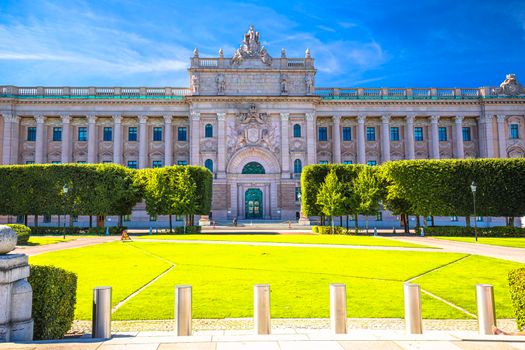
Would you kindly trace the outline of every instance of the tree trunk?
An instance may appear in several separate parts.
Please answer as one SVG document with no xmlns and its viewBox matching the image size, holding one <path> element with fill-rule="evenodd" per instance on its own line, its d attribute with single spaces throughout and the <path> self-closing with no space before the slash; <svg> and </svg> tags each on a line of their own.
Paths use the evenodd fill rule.
<svg viewBox="0 0 525 350">
<path fill-rule="evenodd" d="M 356 214 L 354 215 L 355 223 L 355 234 L 358 234 L 359 233 L 358 222 L 358 214 Z"/>
<path fill-rule="evenodd" d="M 346 215 L 346 231 L 348 231 L 349 227 L 349 217 L 350 216 Z"/>
<path fill-rule="evenodd" d="M 405 234 L 409 234 L 410 232 L 410 223 L 409 216 L 408 214 L 404 214 L 404 230 Z"/>
<path fill-rule="evenodd" d="M 24 215 L 24 225 L 27 226 L 28 226 L 28 215 Z"/>
<path fill-rule="evenodd" d="M 91 214 L 89 217 L 89 227 L 92 228 L 93 226 L 93 219 Z"/>
<path fill-rule="evenodd" d="M 37 227 L 38 227 L 39 224 L 38 215 L 34 215 L 34 226 Z"/>
<path fill-rule="evenodd" d="M 435 220 L 434 216 L 431 216 L 431 226 L 434 227 L 435 225 L 435 221 L 434 218 Z"/>
<path fill-rule="evenodd" d="M 470 216 L 466 216 L 465 219 L 466 223 L 466 227 L 471 227 L 471 220 Z"/>
<path fill-rule="evenodd" d="M 416 229 L 417 231 L 420 227 L 420 216 L 418 215 L 416 215 Z"/>
<path fill-rule="evenodd" d="M 332 215 L 330 216 L 331 220 L 331 227 L 332 227 L 331 231 L 332 235 L 335 234 L 335 229 L 334 216 Z"/>
<path fill-rule="evenodd" d="M 342 216 L 339 217 L 340 221 L 340 225 L 338 226 L 342 227 L 343 225 Z"/>
<path fill-rule="evenodd" d="M 365 217 L 365 218 L 366 235 L 368 235 L 369 231 L 368 230 L 368 218 L 369 218 L 367 214 Z"/>
<path fill-rule="evenodd" d="M 118 225 L 119 227 L 123 227 L 123 217 L 124 216 L 120 215 L 118 217 Z"/>
<path fill-rule="evenodd" d="M 172 216 L 170 213 L 169 218 L 169 230 L 170 234 L 173 233 L 172 226 Z"/>
</svg>

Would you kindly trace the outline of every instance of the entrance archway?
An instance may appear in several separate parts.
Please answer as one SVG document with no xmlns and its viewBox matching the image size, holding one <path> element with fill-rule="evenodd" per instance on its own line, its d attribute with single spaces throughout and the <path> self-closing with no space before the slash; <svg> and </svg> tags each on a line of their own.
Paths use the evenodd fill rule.
<svg viewBox="0 0 525 350">
<path fill-rule="evenodd" d="M 262 191 L 257 188 L 249 188 L 245 193 L 245 219 L 263 219 L 263 198 Z"/>
</svg>

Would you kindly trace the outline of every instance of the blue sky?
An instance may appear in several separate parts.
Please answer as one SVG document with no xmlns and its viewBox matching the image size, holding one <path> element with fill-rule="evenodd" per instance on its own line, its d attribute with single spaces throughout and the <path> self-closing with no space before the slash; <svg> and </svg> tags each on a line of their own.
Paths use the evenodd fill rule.
<svg viewBox="0 0 525 350">
<path fill-rule="evenodd" d="M 525 82 L 525 0 L 487 1 L 483 0 L 357 1 L 255 1 L 103 0 L 0 0 L 0 85 L 93 86 L 189 86 L 187 68 L 194 47 L 198 47 L 202 56 L 216 57 L 219 48 L 224 48 L 225 56 L 230 57 L 251 23 L 260 32 L 262 41 L 272 56 L 279 56 L 281 47 L 287 48 L 288 57 L 303 57 L 306 48 L 310 48 L 318 69 L 316 85 L 327 87 L 471 87 L 500 85 L 507 73 L 514 73 Z"/>
</svg>

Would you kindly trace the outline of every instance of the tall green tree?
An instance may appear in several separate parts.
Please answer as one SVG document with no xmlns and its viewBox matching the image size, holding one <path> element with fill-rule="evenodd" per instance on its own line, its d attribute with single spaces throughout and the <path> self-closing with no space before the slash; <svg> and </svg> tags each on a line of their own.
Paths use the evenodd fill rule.
<svg viewBox="0 0 525 350">
<path fill-rule="evenodd" d="M 366 231 L 368 234 L 368 216 L 371 215 L 377 214 L 380 208 L 380 202 L 382 198 L 382 184 L 377 172 L 371 167 L 367 166 L 360 171 L 353 184 L 354 193 L 358 199 L 358 205 L 357 212 L 360 214 L 365 215 L 366 219 Z"/>
<path fill-rule="evenodd" d="M 326 177 L 324 182 L 319 189 L 316 204 L 319 205 L 323 214 L 330 217 L 332 234 L 334 234 L 334 216 L 343 215 L 345 212 L 345 198 L 343 194 L 343 186 L 338 179 L 335 170 L 332 169 Z"/>
<path fill-rule="evenodd" d="M 189 216 L 197 213 L 198 209 L 198 202 L 196 197 L 197 193 L 197 186 L 195 181 L 191 175 L 188 167 L 184 167 L 182 171 L 179 171 L 176 177 L 172 177 L 174 192 L 171 195 L 171 204 L 172 208 L 177 214 L 185 216 L 184 224 L 185 232 Z"/>
</svg>

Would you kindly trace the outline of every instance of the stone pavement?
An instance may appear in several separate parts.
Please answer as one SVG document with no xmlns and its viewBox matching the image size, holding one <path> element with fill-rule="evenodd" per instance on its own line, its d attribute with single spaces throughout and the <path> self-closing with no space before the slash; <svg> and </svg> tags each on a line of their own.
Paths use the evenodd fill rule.
<svg viewBox="0 0 525 350">
<path fill-rule="evenodd" d="M 101 237 L 85 238 L 80 238 L 72 241 L 62 242 L 52 244 L 37 246 L 32 246 L 22 247 L 18 246 L 12 253 L 16 253 L 25 254 L 29 256 L 32 256 L 44 253 L 68 249 L 78 248 L 93 245 L 109 242 L 120 240 L 120 236 L 99 236 Z"/>
<path fill-rule="evenodd" d="M 525 249 L 521 248 L 506 247 L 476 243 L 470 243 L 438 239 L 430 237 L 407 236 L 397 237 L 392 236 L 388 238 L 405 242 L 419 244 L 442 249 L 447 252 L 465 253 L 513 261 L 521 263 L 525 263 Z"/>
<path fill-rule="evenodd" d="M 344 335 L 333 335 L 327 330 L 305 330 L 283 329 L 270 335 L 253 335 L 253 331 L 209 331 L 197 332 L 193 335 L 188 337 L 178 337 L 172 332 L 147 332 L 123 333 L 115 334 L 113 338 L 108 340 L 94 339 L 87 337 L 57 341 L 42 341 L 26 343 L 6 343 L 0 345 L 0 349 L 47 349 L 126 350 L 227 350 L 290 350 L 294 349 L 303 350 L 344 350 L 348 349 L 365 350 L 403 350 L 421 349 L 442 350 L 472 350 L 476 349 L 491 350 L 525 350 L 525 336 L 481 336 L 474 332 L 456 331 L 429 331 L 421 335 L 406 335 L 403 331 L 353 330 Z"/>
</svg>

